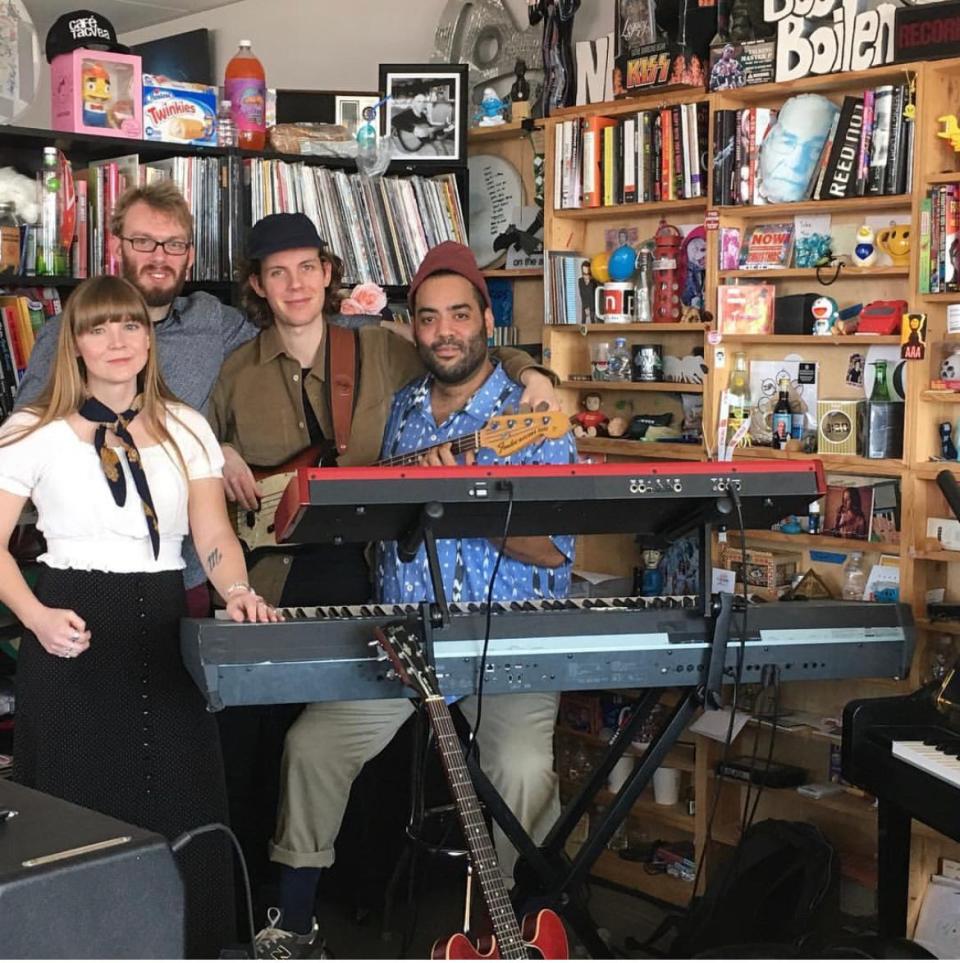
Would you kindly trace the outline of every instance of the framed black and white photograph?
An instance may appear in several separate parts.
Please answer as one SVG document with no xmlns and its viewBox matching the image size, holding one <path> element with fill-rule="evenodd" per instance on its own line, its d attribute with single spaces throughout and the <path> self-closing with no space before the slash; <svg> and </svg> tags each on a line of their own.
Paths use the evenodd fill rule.
<svg viewBox="0 0 960 963">
<path fill-rule="evenodd" d="M 388 98 L 382 113 L 385 119 L 382 134 L 390 137 L 392 145 L 392 160 L 433 162 L 442 161 L 462 161 L 466 154 L 467 108 L 466 98 L 467 66 L 462 64 L 414 64 L 408 65 L 380 64 L 380 88 Z"/>
</svg>

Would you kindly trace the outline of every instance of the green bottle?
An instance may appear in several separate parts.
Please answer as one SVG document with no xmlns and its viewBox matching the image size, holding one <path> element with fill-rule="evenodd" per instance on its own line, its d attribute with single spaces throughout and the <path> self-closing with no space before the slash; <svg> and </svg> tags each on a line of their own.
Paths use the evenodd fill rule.
<svg viewBox="0 0 960 963">
<path fill-rule="evenodd" d="M 872 363 L 875 369 L 874 381 L 872 390 L 869 401 L 873 402 L 889 402 L 891 399 L 887 384 L 887 361 L 876 361 Z"/>
</svg>

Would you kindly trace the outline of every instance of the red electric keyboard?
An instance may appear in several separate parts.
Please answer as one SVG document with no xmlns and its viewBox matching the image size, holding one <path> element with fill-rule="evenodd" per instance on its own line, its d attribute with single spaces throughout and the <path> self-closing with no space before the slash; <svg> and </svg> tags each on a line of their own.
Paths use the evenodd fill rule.
<svg viewBox="0 0 960 963">
<path fill-rule="evenodd" d="M 790 514 L 806 514 L 810 502 L 826 493 L 823 469 L 819 461 L 768 461 L 745 463 L 651 462 L 564 465 L 427 468 L 301 468 L 287 487 L 275 517 L 277 542 L 357 542 L 396 538 L 414 527 L 425 505 L 438 502 L 445 511 L 430 523 L 437 537 L 488 537 L 502 530 L 508 503 L 512 502 L 511 535 L 629 533 L 663 535 L 718 521 L 730 526 L 750 528 L 765 528 Z"/>
</svg>

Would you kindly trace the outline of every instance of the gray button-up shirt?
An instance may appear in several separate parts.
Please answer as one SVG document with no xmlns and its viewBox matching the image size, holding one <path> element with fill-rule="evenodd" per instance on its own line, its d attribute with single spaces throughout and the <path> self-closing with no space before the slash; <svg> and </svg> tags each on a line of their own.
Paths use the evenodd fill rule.
<svg viewBox="0 0 960 963">
<path fill-rule="evenodd" d="M 196 292 L 186 297 L 176 298 L 167 317 L 155 324 L 159 368 L 168 386 L 179 399 L 205 415 L 210 395 L 224 360 L 238 347 L 255 337 L 259 329 L 235 308 L 224 304 L 208 293 Z M 55 359 L 60 323 L 60 316 L 50 319 L 41 329 L 31 354 L 28 369 L 17 391 L 16 402 L 19 407 L 34 401 L 45 387 Z M 189 538 L 184 541 L 183 550 L 186 567 L 184 577 L 186 588 L 192 588 L 207 580 Z"/>
</svg>

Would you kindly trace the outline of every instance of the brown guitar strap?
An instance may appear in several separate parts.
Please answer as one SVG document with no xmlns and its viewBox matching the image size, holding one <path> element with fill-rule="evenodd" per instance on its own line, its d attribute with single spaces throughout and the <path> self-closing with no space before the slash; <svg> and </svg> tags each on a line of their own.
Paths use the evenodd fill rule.
<svg viewBox="0 0 960 963">
<path fill-rule="evenodd" d="M 329 340 L 326 355 L 326 383 L 337 455 L 342 455 L 347 449 L 351 435 L 352 421 L 359 370 L 358 331 L 328 322 L 327 329 Z"/>
</svg>

